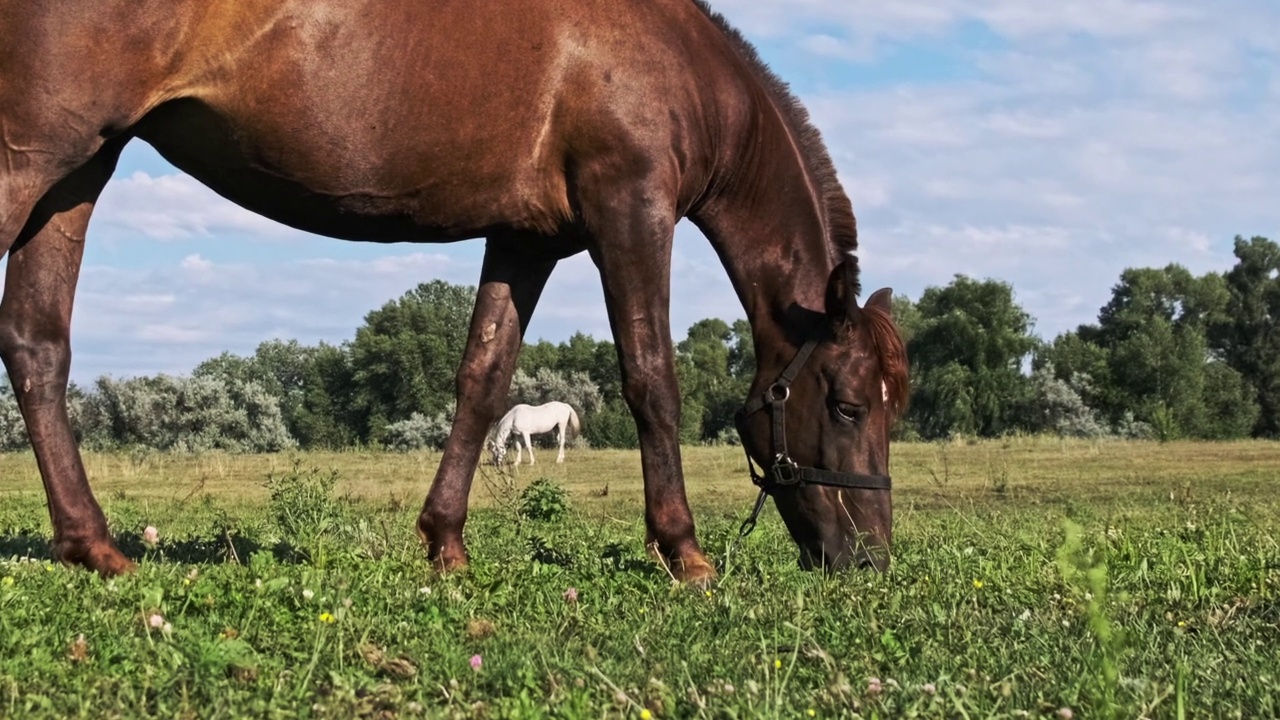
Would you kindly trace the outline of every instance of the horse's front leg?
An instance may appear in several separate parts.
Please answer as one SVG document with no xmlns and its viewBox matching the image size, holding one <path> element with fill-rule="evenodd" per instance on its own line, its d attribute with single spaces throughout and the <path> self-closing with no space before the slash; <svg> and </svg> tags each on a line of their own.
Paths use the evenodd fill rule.
<svg viewBox="0 0 1280 720">
<path fill-rule="evenodd" d="M 532 259 L 511 249 L 512 245 L 491 238 L 486 248 L 479 288 L 463 359 L 457 374 L 457 413 L 435 478 L 416 525 L 433 564 L 442 571 L 464 568 L 468 562 L 463 535 L 470 489 L 485 437 L 495 418 L 504 410 L 523 334 L 547 280 L 556 263 L 552 260 Z"/>
<path fill-rule="evenodd" d="M 70 364 L 70 320 L 86 232 L 93 206 L 114 168 L 121 144 L 115 144 L 53 187 L 32 211 L 9 254 L 3 298 L 0 302 L 0 351 L 21 411 L 45 487 L 53 530 L 52 555 L 63 562 L 79 564 L 108 576 L 131 570 L 135 566 L 117 549 L 108 532 L 106 519 L 90 488 L 67 414 L 66 397 Z"/>
<path fill-rule="evenodd" d="M 668 207 L 636 207 L 639 198 L 663 198 L 661 187 L 648 192 L 632 187 L 621 187 L 599 204 L 587 203 L 586 223 L 596 234 L 592 255 L 601 275 L 609 318 L 621 366 L 622 392 L 638 427 L 646 508 L 646 546 L 661 559 L 677 580 L 704 585 L 717 575 L 700 547 L 686 496 L 678 437 L 680 402 L 669 321 L 670 281 L 670 255 L 674 232 L 674 214 Z M 594 187 L 584 179 L 581 187 Z"/>
<path fill-rule="evenodd" d="M 528 451 L 530 458 L 530 466 L 537 464 L 534 455 L 533 445 L 531 441 L 531 437 L 529 433 L 521 430 L 521 436 L 523 439 L 524 444 Z"/>
</svg>

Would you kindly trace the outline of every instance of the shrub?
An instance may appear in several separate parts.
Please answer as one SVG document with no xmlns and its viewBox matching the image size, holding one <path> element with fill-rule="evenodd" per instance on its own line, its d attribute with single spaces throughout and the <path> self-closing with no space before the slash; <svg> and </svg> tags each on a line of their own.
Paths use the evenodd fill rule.
<svg viewBox="0 0 1280 720">
<path fill-rule="evenodd" d="M 561 518 L 568 510 L 568 495 L 566 490 L 554 481 L 547 478 L 539 478 L 533 482 L 520 493 L 520 513 L 523 517 L 537 521 L 551 521 Z"/>
<path fill-rule="evenodd" d="M 600 390 L 586 373 L 578 371 L 562 373 L 544 367 L 538 369 L 532 376 L 519 369 L 513 378 L 508 396 L 509 405 L 521 404 L 538 405 L 553 401 L 564 402 L 574 407 L 583 415 L 592 415 L 599 411 L 604 403 Z"/>
<path fill-rule="evenodd" d="M 393 450 L 403 452 L 442 448 L 450 432 L 451 421 L 446 413 L 430 418 L 415 412 L 408 419 L 393 423 L 385 427 L 382 434 L 386 448 Z"/>
<path fill-rule="evenodd" d="M 16 399 L 7 378 L 0 378 L 0 435 L 0 451 L 16 451 L 25 449 L 29 446 L 25 425 Z"/>
<path fill-rule="evenodd" d="M 100 377 L 95 392 L 84 398 L 74 409 L 80 424 L 80 434 L 88 446 L 100 449 L 115 447 L 140 447 L 188 452 L 223 450 L 234 452 L 276 452 L 297 447 L 284 423 L 278 400 L 255 382 L 242 382 L 213 377 L 184 378 L 161 375 L 123 380 Z"/>
<path fill-rule="evenodd" d="M 1096 438 L 1108 436 L 1109 430 L 1097 412 L 1083 401 L 1083 396 L 1090 394 L 1090 377 L 1081 373 L 1074 374 L 1069 382 L 1055 378 L 1047 367 L 1034 372 L 1031 377 L 1031 417 L 1027 418 L 1027 426 L 1034 432 L 1048 432 L 1067 437 Z"/>
<path fill-rule="evenodd" d="M 639 446 L 638 435 L 634 419 L 624 402 L 619 399 L 606 403 L 600 411 L 593 416 L 590 422 L 584 422 L 583 435 L 592 447 L 633 449 Z"/>
</svg>

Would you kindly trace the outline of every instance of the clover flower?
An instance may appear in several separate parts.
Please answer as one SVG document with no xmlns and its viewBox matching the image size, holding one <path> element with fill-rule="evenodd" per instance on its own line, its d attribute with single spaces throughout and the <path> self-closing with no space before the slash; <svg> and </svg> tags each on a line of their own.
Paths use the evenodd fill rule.
<svg viewBox="0 0 1280 720">
<path fill-rule="evenodd" d="M 153 526 L 147 526 L 144 530 L 142 536 L 143 542 L 149 546 L 153 547 L 159 543 L 159 537 L 157 528 Z"/>
<path fill-rule="evenodd" d="M 481 668 L 483 662 L 481 654 L 476 654 L 471 657 L 469 661 L 470 666 L 472 670 L 478 672 Z"/>
</svg>

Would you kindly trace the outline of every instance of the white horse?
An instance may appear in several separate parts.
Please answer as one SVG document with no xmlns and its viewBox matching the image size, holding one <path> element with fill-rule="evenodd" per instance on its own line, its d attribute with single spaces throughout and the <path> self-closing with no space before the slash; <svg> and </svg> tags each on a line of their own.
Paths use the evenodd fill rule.
<svg viewBox="0 0 1280 720">
<path fill-rule="evenodd" d="M 553 401 L 536 407 L 525 404 L 516 405 L 499 420 L 494 429 L 490 447 L 495 465 L 501 465 L 505 458 L 508 439 L 514 432 L 518 436 L 516 440 L 517 453 L 516 466 L 522 462 L 521 438 L 529 452 L 531 465 L 535 463 L 530 435 L 558 431 L 559 452 L 556 463 L 564 463 L 564 444 L 568 433 L 578 434 L 580 427 L 579 419 L 573 408 L 566 403 Z"/>
</svg>

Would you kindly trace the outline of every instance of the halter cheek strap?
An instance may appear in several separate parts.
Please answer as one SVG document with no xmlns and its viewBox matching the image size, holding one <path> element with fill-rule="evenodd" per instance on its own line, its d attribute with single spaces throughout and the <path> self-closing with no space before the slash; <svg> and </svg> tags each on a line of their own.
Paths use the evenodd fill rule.
<svg viewBox="0 0 1280 720">
<path fill-rule="evenodd" d="M 758 471 L 744 443 L 748 466 L 752 480 L 761 490 L 751 514 L 740 530 L 740 538 L 752 532 L 769 492 L 781 487 L 818 485 L 842 488 L 890 491 L 892 487 L 891 476 L 864 473 L 828 470 L 799 465 L 789 456 L 786 439 L 785 407 L 790 395 L 790 386 L 809 359 L 819 342 L 817 338 L 810 338 L 800 349 L 775 382 L 762 394 L 748 400 L 735 416 L 735 423 L 740 435 L 745 437 L 746 420 L 757 412 L 768 409 L 771 417 L 772 445 L 772 462 L 768 467 Z"/>
</svg>

